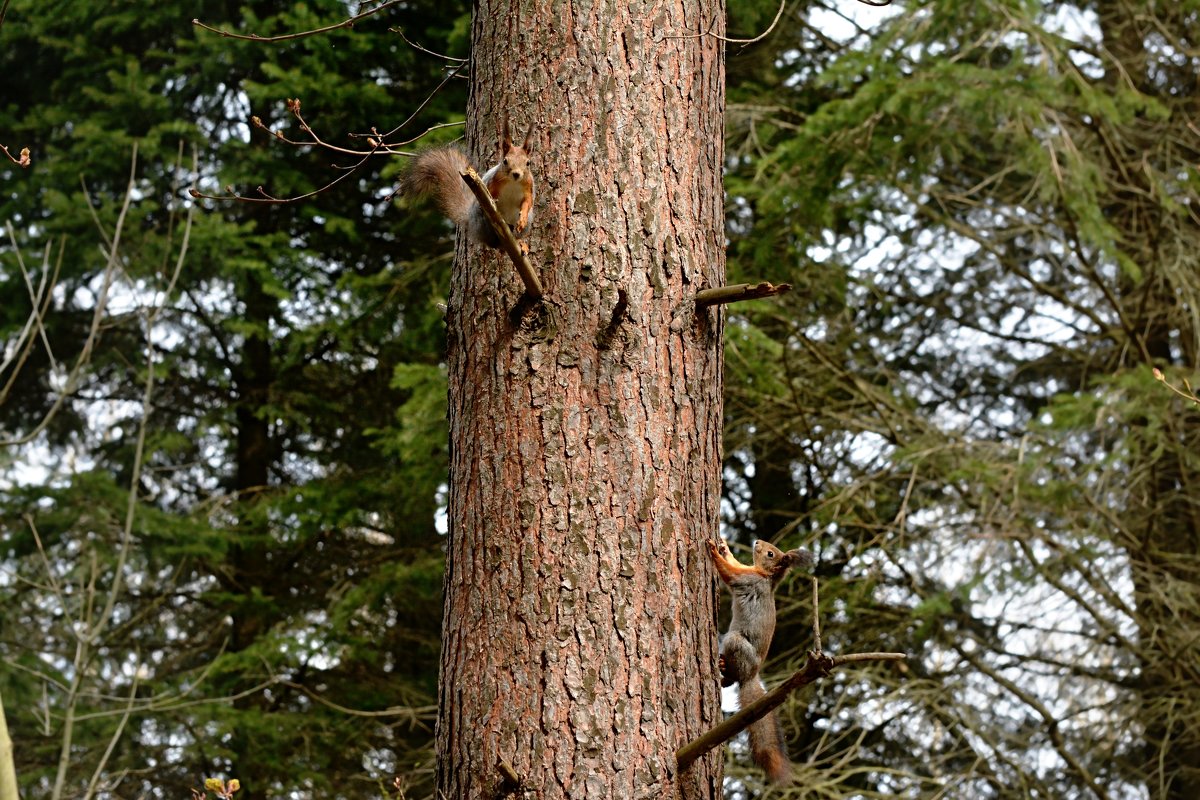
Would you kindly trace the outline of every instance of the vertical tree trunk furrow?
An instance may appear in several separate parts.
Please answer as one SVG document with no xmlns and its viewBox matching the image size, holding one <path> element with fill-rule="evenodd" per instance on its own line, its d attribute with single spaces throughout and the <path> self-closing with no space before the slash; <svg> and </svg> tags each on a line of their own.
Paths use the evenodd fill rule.
<svg viewBox="0 0 1200 800">
<path fill-rule="evenodd" d="M 507 258 L 460 242 L 447 317 L 452 451 L 438 786 L 447 798 L 492 797 L 503 788 L 496 761 L 508 761 L 536 796 L 546 798 L 718 797 L 719 756 L 697 763 L 683 786 L 674 769 L 674 749 L 715 722 L 720 712 L 716 674 L 715 583 L 701 543 L 717 535 L 722 411 L 720 320 L 717 312 L 691 313 L 694 292 L 724 280 L 722 192 L 723 54 L 719 40 L 700 34 L 725 13 L 718 3 L 523 3 L 482 1 L 475 8 L 468 137 L 479 165 L 495 164 L 498 126 L 507 111 L 515 136 L 533 123 L 533 165 L 539 189 L 529 251 L 546 289 L 547 301 L 513 321 L 522 286 Z"/>
</svg>

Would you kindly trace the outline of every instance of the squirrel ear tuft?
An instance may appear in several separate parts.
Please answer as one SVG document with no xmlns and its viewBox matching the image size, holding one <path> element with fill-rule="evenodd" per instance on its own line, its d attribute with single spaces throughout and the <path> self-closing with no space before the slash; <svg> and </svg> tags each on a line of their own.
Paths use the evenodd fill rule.
<svg viewBox="0 0 1200 800">
<path fill-rule="evenodd" d="M 502 126 L 502 153 L 506 152 L 513 147 L 511 139 L 509 120 L 507 111 L 504 112 Z"/>
<path fill-rule="evenodd" d="M 534 126 L 531 121 L 530 123 L 522 143 L 522 149 L 529 151 L 531 139 L 534 128 Z"/>
</svg>

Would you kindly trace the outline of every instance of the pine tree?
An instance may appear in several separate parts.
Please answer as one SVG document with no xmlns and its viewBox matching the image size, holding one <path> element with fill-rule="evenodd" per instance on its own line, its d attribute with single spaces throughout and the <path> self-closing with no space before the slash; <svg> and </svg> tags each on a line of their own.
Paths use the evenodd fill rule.
<svg viewBox="0 0 1200 800">
<path fill-rule="evenodd" d="M 793 708 L 797 748 L 834 796 L 937 792 L 950 796 L 1195 796 L 1196 684 L 1185 664 L 1196 664 L 1196 530 L 1190 515 L 1197 407 L 1154 380 L 1152 366 L 1179 385 L 1196 371 L 1195 177 L 1193 5 L 934 3 L 853 15 L 864 27 L 840 40 L 816 32 L 829 17 L 788 17 L 773 52 L 731 72 L 731 150 L 734 154 L 731 274 L 750 265 L 799 285 L 784 311 L 767 308 L 731 321 L 727 481 L 733 496 L 730 522 L 746 532 L 817 540 L 826 587 L 855 623 L 833 637 L 838 648 L 876 640 L 915 655 L 904 668 L 828 684 L 806 709 Z M 802 644 L 803 632 L 783 629 L 778 641 Z"/>
<path fill-rule="evenodd" d="M 501 2 L 475 5 L 468 138 L 477 163 L 492 162 L 500 119 L 506 114 L 518 130 L 532 125 L 539 200 L 529 248 L 545 289 L 544 303 L 522 301 L 523 286 L 507 257 L 459 242 L 447 316 L 451 451 L 448 550 L 438 738 L 438 789 L 445 797 L 472 798 L 523 789 L 544 797 L 714 797 L 720 788 L 715 756 L 678 775 L 674 752 L 719 715 L 713 618 L 716 584 L 702 544 L 716 536 L 721 407 L 721 314 L 695 308 L 696 291 L 723 283 L 721 182 L 723 57 L 721 42 L 702 33 L 722 30 L 723 4 L 702 1 L 661 8 L 644 20 L 630 5 L 554 7 Z M 502 760 L 513 770 L 521 789 L 497 767 Z"/>
</svg>

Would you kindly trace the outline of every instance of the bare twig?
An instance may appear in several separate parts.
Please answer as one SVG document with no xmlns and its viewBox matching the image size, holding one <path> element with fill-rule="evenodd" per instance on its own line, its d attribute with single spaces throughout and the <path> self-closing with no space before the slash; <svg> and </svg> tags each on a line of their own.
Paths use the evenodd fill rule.
<svg viewBox="0 0 1200 800">
<path fill-rule="evenodd" d="M 543 289 L 539 279 L 508 225 L 500 215 L 490 194 L 478 174 L 471 167 L 461 174 L 463 179 L 476 197 L 485 217 L 499 237 L 501 249 L 510 257 L 525 286 L 526 294 L 535 301 L 543 298 Z"/>
<path fill-rule="evenodd" d="M 813 650 L 819 653 L 822 649 L 819 612 L 819 595 L 818 580 L 814 575 L 811 579 L 813 614 Z"/>
<path fill-rule="evenodd" d="M 688 34 L 664 36 L 663 39 L 694 39 L 709 36 L 722 42 L 732 44 L 739 44 L 746 46 L 760 41 L 768 36 L 774 29 L 778 23 L 786 7 L 786 0 L 782 0 L 773 20 L 768 28 L 757 36 L 749 39 L 741 39 L 725 37 L 712 32 L 721 17 L 715 15 L 706 30 L 698 34 Z"/>
<path fill-rule="evenodd" d="M 749 39 L 740 39 L 723 37 L 716 34 L 708 34 L 723 42 L 745 45 L 756 43 L 769 35 L 774 29 L 778 23 L 786 7 L 786 0 L 782 0 L 775 16 L 768 28 L 756 37 Z"/>
<path fill-rule="evenodd" d="M 65 239 L 60 245 L 59 254 L 51 273 L 49 262 L 50 245 L 48 244 L 43 256 L 42 271 L 36 291 L 31 289 L 32 310 L 26 324 L 12 346 L 12 355 L 0 365 L 0 372 L 7 370 L 11 364 L 12 369 L 6 382 L 0 390 L 0 405 L 4 404 L 25 362 L 32 352 L 38 338 L 32 335 L 35 325 L 45 345 L 52 369 L 58 370 L 45 335 L 43 320 L 53 298 L 53 293 L 62 264 L 65 247 Z M 26 277 L 27 288 L 30 284 L 15 236 L 15 232 L 10 221 L 7 226 L 14 253 L 19 266 Z"/>
<path fill-rule="evenodd" d="M 410 114 L 408 118 L 391 130 L 382 135 L 383 140 L 390 137 L 410 123 L 432 100 L 441 90 L 467 66 L 466 61 L 451 71 Z M 349 133 L 350 138 L 375 137 L 379 135 L 373 132 L 369 134 L 363 133 Z"/>
<path fill-rule="evenodd" d="M 366 711 L 343 706 L 327 699 L 305 685 L 287 680 L 281 680 L 276 683 L 297 690 L 314 700 L 331 709 L 348 715 L 362 717 L 406 717 L 412 725 L 420 725 L 422 718 L 436 713 L 436 706 L 417 706 L 413 707 L 395 706 L 386 709 L 374 711 Z"/>
<path fill-rule="evenodd" d="M 341 21 L 321 28 L 273 36 L 262 36 L 255 34 L 239 34 L 209 26 L 196 19 L 192 20 L 193 25 L 227 38 L 263 42 L 275 42 L 302 38 L 339 29 L 352 27 L 357 21 L 376 14 L 392 6 L 397 5 L 407 0 L 388 0 L 377 7 Z"/>
<path fill-rule="evenodd" d="M 231 186 L 226 186 L 227 195 L 223 196 L 206 194 L 193 187 L 189 188 L 189 194 L 196 199 L 225 200 L 234 200 L 247 203 L 286 204 L 309 198 L 326 191 L 356 172 L 379 148 L 376 146 L 375 150 L 369 151 L 356 163 L 347 167 L 339 167 L 344 173 L 323 186 L 304 194 L 287 198 L 278 198 L 268 194 L 261 185 L 255 188 L 261 197 L 252 197 L 244 196 L 234 191 Z"/>
<path fill-rule="evenodd" d="M 105 767 L 123 733 L 124 728 L 132 714 L 139 684 L 139 670 L 135 668 L 128 698 L 124 711 L 113 733 L 110 737 L 106 748 L 94 770 L 82 800 L 89 800 L 94 797 Z"/>
<path fill-rule="evenodd" d="M 1183 378 L 1183 385 L 1186 391 L 1175 386 L 1168 382 L 1161 370 L 1157 368 L 1153 368 L 1153 373 L 1154 377 L 1171 391 L 1177 395 L 1197 404 L 1200 404 L 1200 396 L 1197 395 L 1187 380 Z"/>
<path fill-rule="evenodd" d="M 0 441 L 0 447 L 26 444 L 38 436 L 49 424 L 59 411 L 69 395 L 75 391 L 84 367 L 90 360 L 91 354 L 99 335 L 100 324 L 106 311 L 109 293 L 119 266 L 118 248 L 122 228 L 131 203 L 135 185 L 137 158 L 137 145 L 135 141 L 132 150 L 129 182 L 115 226 L 114 235 L 107 251 L 107 261 L 87 337 L 64 386 L 41 421 L 25 436 Z"/>
<path fill-rule="evenodd" d="M 742 283 L 701 290 L 695 295 L 696 307 L 700 309 L 715 305 L 724 304 L 746 300 L 757 299 L 782 294 L 791 290 L 792 286 L 786 283 L 774 284 L 767 282 L 762 282 L 755 284 Z"/>
<path fill-rule="evenodd" d="M 454 63 L 465 63 L 470 59 L 454 57 L 439 53 L 428 49 L 419 44 L 412 41 L 407 37 L 402 29 L 397 27 L 387 29 L 391 32 L 398 34 L 408 45 L 414 49 L 440 59 Z"/>
</svg>

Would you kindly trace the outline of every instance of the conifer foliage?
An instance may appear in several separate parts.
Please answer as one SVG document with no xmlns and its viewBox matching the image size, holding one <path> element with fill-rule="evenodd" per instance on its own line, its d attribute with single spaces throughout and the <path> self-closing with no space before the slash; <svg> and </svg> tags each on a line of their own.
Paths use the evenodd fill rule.
<svg viewBox="0 0 1200 800">
<path fill-rule="evenodd" d="M 834 637 L 843 648 L 868 640 L 911 654 L 905 668 L 881 667 L 864 683 L 849 675 L 794 712 L 796 760 L 813 765 L 807 780 L 832 796 L 1057 797 L 1194 797 L 1200 790 L 1200 696 L 1197 692 L 1200 535 L 1194 512 L 1200 411 L 1182 382 L 1196 380 L 1200 288 L 1195 77 L 1200 20 L 1196 4 L 985 2 L 921 2 L 853 13 L 854 25 L 815 7 L 785 18 L 773 49 L 730 61 L 731 269 L 798 284 L 796 293 L 730 323 L 726 465 L 729 523 L 747 534 L 769 534 L 783 526 L 819 543 L 826 598 L 835 598 L 850 624 Z M 802 621 L 783 640 L 804 644 Z M 1154 380 L 1159 367 L 1182 395 Z"/>
<path fill-rule="evenodd" d="M 464 7 L 414 2 L 371 25 L 270 45 L 222 38 L 192 26 L 191 19 L 262 36 L 318 27 L 347 13 L 343 3 L 37 3 L 14 0 L 0 30 L 0 140 L 30 147 L 30 169 L 0 161 L 0 219 L 12 226 L 0 247 L 0 337 L 17 343 L 34 306 L 18 261 L 35 289 L 48 283 L 43 327 L 3 354 L 0 448 L 0 683 L 24 796 L 61 798 L 97 793 L 184 798 L 209 775 L 240 778 L 239 799 L 305 793 L 327 797 L 376 796 L 401 773 L 413 792 L 429 779 L 440 616 L 441 549 L 434 518 L 447 463 L 440 312 L 448 272 L 435 256 L 450 233 L 430 216 L 399 217 L 387 202 L 399 165 L 394 157 L 371 160 L 350 179 L 302 204 L 195 203 L 186 190 L 299 195 L 329 182 L 350 159 L 311 147 L 289 147 L 251 124 L 252 115 L 295 140 L 307 138 L 285 104 L 298 97 L 314 130 L 353 148 L 344 134 L 401 124 L 444 78 L 441 61 L 414 50 L 386 28 L 395 24 L 445 50 Z M 433 125 L 464 103 L 461 82 L 449 82 L 413 124 Z"/>
</svg>

